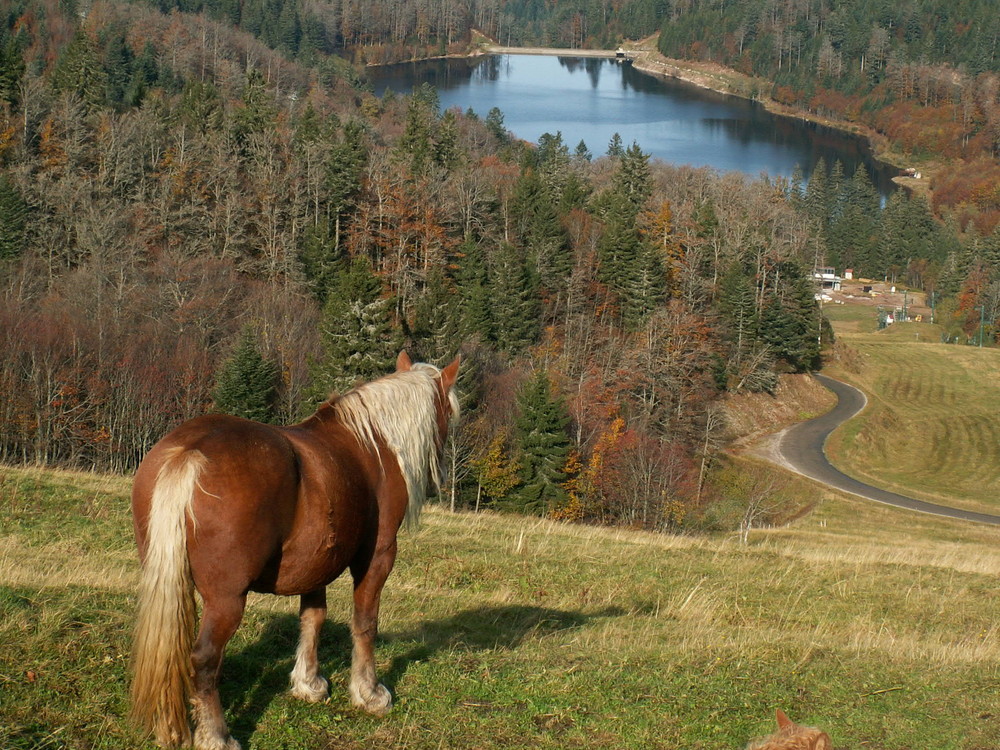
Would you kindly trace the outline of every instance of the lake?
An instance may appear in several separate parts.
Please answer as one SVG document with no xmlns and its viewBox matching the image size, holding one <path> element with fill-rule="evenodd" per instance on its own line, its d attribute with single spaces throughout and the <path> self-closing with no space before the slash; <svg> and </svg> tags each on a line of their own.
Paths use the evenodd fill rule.
<svg viewBox="0 0 1000 750">
<path fill-rule="evenodd" d="M 470 108 L 483 117 L 495 106 L 503 112 L 505 127 L 521 139 L 536 142 L 543 133 L 560 133 L 571 152 L 582 139 L 595 157 L 605 154 L 614 132 L 619 133 L 626 148 L 634 141 L 650 156 L 668 163 L 710 167 L 719 171 L 738 171 L 757 178 L 763 172 L 773 177 L 790 178 L 797 165 L 807 179 L 821 156 L 829 167 L 839 158 L 848 177 L 853 174 L 858 164 L 864 164 L 883 197 L 895 189 L 891 179 L 899 170 L 874 161 L 865 139 L 798 119 L 773 115 L 757 102 L 720 94 L 680 81 L 658 78 L 638 71 L 629 63 L 610 59 L 531 55 L 495 55 L 468 59 L 436 60 L 369 68 L 367 74 L 378 97 L 388 90 L 407 94 L 425 81 L 438 89 L 442 110 L 456 107 L 464 111 Z"/>
</svg>

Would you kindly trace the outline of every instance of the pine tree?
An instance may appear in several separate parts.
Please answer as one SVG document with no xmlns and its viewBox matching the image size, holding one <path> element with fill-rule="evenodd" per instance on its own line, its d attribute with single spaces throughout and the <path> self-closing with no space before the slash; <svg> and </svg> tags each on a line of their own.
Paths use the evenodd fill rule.
<svg viewBox="0 0 1000 750">
<path fill-rule="evenodd" d="M 239 343 L 231 356 L 223 365 L 218 375 L 214 395 L 215 408 L 221 412 L 260 422 L 271 423 L 276 419 L 275 404 L 277 389 L 278 367 L 261 353 L 257 343 L 257 336 L 249 325 L 244 329 Z"/>
<path fill-rule="evenodd" d="M 521 475 L 522 467 L 509 453 L 503 432 L 496 434 L 490 443 L 485 453 L 475 462 L 475 466 L 480 487 L 492 503 L 498 503 L 502 506 L 504 499 L 522 482 Z"/>
<path fill-rule="evenodd" d="M 522 484 L 513 491 L 503 505 L 518 512 L 543 516 L 566 501 L 566 494 L 563 485 L 567 478 L 565 471 L 570 445 L 566 430 L 569 420 L 564 402 L 552 389 L 547 373 L 540 369 L 525 385 L 518 396 L 519 413 L 516 422 L 516 458 L 521 467 Z"/>
</svg>

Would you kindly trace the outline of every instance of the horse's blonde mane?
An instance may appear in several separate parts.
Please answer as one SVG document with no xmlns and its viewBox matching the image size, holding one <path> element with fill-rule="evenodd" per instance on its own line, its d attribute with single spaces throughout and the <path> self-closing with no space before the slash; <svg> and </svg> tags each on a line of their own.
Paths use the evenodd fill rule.
<svg viewBox="0 0 1000 750">
<path fill-rule="evenodd" d="M 377 448 L 377 438 L 382 438 L 396 459 L 406 484 L 409 500 L 406 513 L 408 522 L 416 521 L 427 494 L 428 475 L 436 490 L 440 489 L 442 477 L 436 407 L 440 370 L 431 364 L 417 363 L 408 370 L 394 373 L 357 387 L 336 399 L 332 406 L 339 420 L 367 447 Z M 452 391 L 448 395 L 453 420 L 459 416 L 458 399 Z"/>
</svg>

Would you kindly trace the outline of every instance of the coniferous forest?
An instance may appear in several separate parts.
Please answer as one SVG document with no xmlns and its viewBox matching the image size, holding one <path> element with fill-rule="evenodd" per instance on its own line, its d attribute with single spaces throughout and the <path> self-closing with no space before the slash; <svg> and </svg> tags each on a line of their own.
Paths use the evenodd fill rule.
<svg viewBox="0 0 1000 750">
<path fill-rule="evenodd" d="M 687 37 L 728 51 L 731 19 L 757 19 L 743 30 L 750 61 L 782 86 L 816 92 L 822 77 L 790 69 L 826 43 L 803 27 L 796 43 L 768 63 L 761 28 L 814 6 L 828 35 L 831 3 L 802 3 L 758 13 L 760 3 L 665 2 L 536 4 L 528 3 L 279 2 L 13 0 L 0 16 L 0 460 L 126 472 L 171 425 L 213 409 L 282 424 L 304 418 L 331 393 L 390 371 L 399 349 L 436 363 L 462 353 L 463 421 L 446 446 L 450 477 L 441 500 L 454 508 L 496 509 L 663 530 L 713 523 L 713 466 L 726 438 L 719 402 L 726 393 L 774 391 L 779 373 L 811 371 L 820 365 L 821 320 L 810 276 L 815 265 L 830 264 L 936 292 L 942 316 L 954 332 L 975 330 L 983 308 L 992 333 L 1000 316 L 1000 207 L 983 182 L 963 201 L 937 205 L 898 191 L 883 205 L 863 170 L 817 169 L 809 181 L 772 182 L 652 162 L 638 143 L 566 144 L 558 132 L 524 144 L 505 129 L 502 112 L 442 111 L 432 87 L 376 99 L 352 59 L 406 46 L 446 50 L 466 39 L 473 23 L 500 36 L 502 24 L 543 40 L 567 8 L 581 12 L 578 45 L 722 12 L 727 22 Z M 980 88 L 969 88 L 969 148 L 988 160 L 997 154 L 985 133 L 996 121 L 995 59 L 985 52 L 990 35 L 973 22 L 978 62 L 952 57 L 922 30 L 923 4 L 912 3 L 915 21 L 892 33 L 879 63 L 868 53 L 863 76 L 842 46 L 842 96 L 872 97 L 913 49 L 896 38 L 923 39 L 920 65 L 959 64 Z M 665 33 L 660 45 L 681 43 Z"/>
</svg>

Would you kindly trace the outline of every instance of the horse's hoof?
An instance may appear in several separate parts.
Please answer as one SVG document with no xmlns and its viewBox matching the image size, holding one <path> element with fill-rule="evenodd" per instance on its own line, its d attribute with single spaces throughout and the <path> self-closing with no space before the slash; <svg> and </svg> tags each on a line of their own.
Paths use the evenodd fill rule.
<svg viewBox="0 0 1000 750">
<path fill-rule="evenodd" d="M 324 701 L 328 697 L 329 691 L 328 681 L 324 678 L 320 676 L 316 676 L 312 679 L 294 683 L 291 692 L 294 697 L 312 703 Z"/>
<path fill-rule="evenodd" d="M 352 702 L 355 706 L 371 714 L 378 716 L 383 716 L 391 710 L 392 706 L 392 696 L 388 689 L 382 684 L 377 684 L 373 691 L 362 691 L 351 685 Z"/>
</svg>

